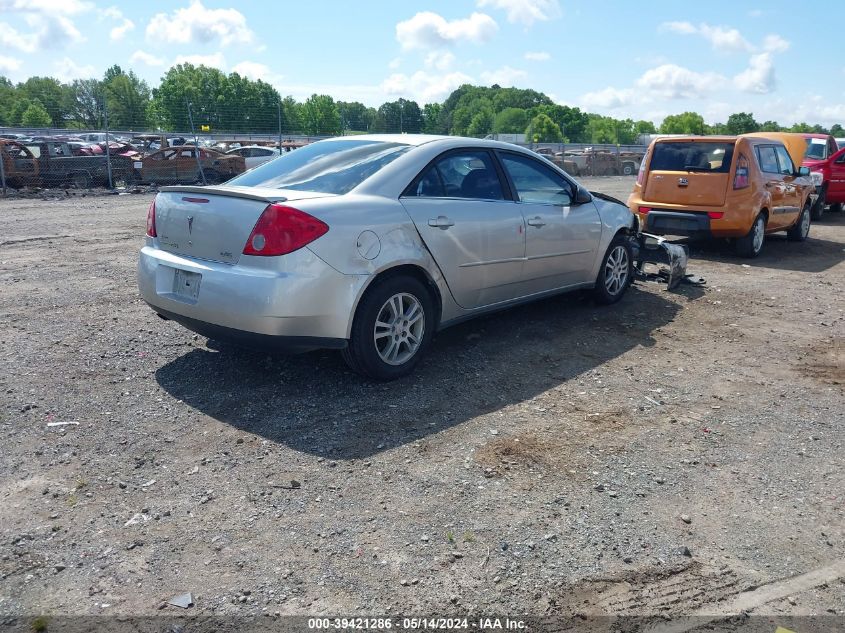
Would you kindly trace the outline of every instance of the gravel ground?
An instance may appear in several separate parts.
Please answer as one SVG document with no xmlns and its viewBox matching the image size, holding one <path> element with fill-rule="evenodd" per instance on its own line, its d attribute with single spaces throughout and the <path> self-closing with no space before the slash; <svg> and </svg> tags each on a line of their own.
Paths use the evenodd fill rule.
<svg viewBox="0 0 845 633">
<path fill-rule="evenodd" d="M 845 215 L 829 214 L 801 245 L 773 236 L 759 260 L 739 260 L 721 244 L 695 245 L 689 271 L 704 275 L 708 285 L 667 292 L 658 283 L 640 282 L 615 307 L 598 307 L 576 293 L 464 323 L 441 333 L 415 375 L 388 385 L 369 383 L 350 372 L 334 352 L 272 357 L 221 345 L 157 318 L 137 297 L 134 271 L 150 194 L 0 201 L 0 612 L 10 623 L 37 614 L 155 614 L 172 595 L 192 591 L 198 614 L 449 614 L 475 612 L 550 615 L 585 613 L 677 614 L 712 605 L 747 590 L 831 565 L 845 558 L 845 393 Z M 840 578 L 752 606 L 751 614 L 845 613 L 845 583 Z M 626 198 L 631 178 L 583 179 L 590 188 Z"/>
</svg>

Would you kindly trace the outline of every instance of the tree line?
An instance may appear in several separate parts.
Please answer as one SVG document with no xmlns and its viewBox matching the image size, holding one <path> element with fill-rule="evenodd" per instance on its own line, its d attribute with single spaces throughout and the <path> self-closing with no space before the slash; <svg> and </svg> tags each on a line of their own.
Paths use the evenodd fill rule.
<svg viewBox="0 0 845 633">
<path fill-rule="evenodd" d="M 315 94 L 301 103 L 290 96 L 282 97 L 276 88 L 261 80 L 252 80 L 237 73 L 226 74 L 217 69 L 185 63 L 168 69 L 157 88 L 150 88 L 144 80 L 116 65 L 107 70 L 102 79 L 78 79 L 66 84 L 52 77 L 33 77 L 16 84 L 0 76 L 0 126 L 104 129 L 107 116 L 110 129 L 139 131 L 143 130 L 188 131 L 193 123 L 195 128 L 228 133 L 277 133 L 322 136 L 355 132 L 388 133 L 398 132 L 444 134 L 480 137 L 490 134 L 525 134 L 529 141 L 544 142 L 635 144 L 640 134 L 737 134 L 759 131 L 817 132 L 845 136 L 839 123 L 828 129 L 816 124 L 799 123 L 787 128 L 774 121 L 757 122 L 751 113 L 731 113 L 726 122 L 708 125 L 699 113 L 688 112 L 667 116 L 658 128 L 651 121 L 613 118 L 554 103 L 546 94 L 529 89 L 461 85 L 444 102 L 423 104 L 401 98 L 374 108 L 358 102 L 337 101 L 330 96 Z"/>
</svg>

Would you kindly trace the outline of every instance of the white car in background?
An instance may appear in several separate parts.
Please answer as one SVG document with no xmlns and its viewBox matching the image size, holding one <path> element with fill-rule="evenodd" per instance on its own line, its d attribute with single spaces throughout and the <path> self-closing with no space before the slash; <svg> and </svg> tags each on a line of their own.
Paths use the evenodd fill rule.
<svg viewBox="0 0 845 633">
<path fill-rule="evenodd" d="M 242 156 L 245 160 L 247 170 L 251 169 L 281 155 L 279 149 L 263 146 L 253 145 L 240 147 L 227 151 L 226 154 Z"/>
</svg>

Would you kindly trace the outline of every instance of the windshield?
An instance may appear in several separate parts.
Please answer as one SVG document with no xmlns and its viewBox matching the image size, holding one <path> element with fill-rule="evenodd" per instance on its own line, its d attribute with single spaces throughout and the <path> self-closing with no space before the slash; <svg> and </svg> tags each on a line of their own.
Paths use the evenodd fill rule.
<svg viewBox="0 0 845 633">
<path fill-rule="evenodd" d="M 333 140 L 311 144 L 279 157 L 229 181 L 229 185 L 291 189 L 336 194 L 345 194 L 410 149 L 410 145 L 375 141 L 357 141 Z"/>
<path fill-rule="evenodd" d="M 656 144 L 650 166 L 650 170 L 673 171 L 696 171 L 720 173 L 727 173 L 730 168 L 735 143 L 729 142 L 697 142 L 665 142 Z"/>
<path fill-rule="evenodd" d="M 805 156 L 805 158 L 816 160 L 823 160 L 827 158 L 827 143 L 825 139 L 813 138 L 807 138 L 807 150 Z"/>
</svg>

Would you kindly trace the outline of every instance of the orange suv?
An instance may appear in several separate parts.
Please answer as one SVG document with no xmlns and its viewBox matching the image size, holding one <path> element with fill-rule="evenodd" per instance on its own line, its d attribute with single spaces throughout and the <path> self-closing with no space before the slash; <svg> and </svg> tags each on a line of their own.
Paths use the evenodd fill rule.
<svg viewBox="0 0 845 633">
<path fill-rule="evenodd" d="M 641 164 L 634 189 L 628 200 L 629 209 L 638 217 L 643 231 L 659 235 L 702 236 L 734 239 L 737 252 L 742 256 L 755 257 L 761 252 L 765 234 L 786 230 L 790 240 L 804 241 L 809 233 L 811 208 L 815 195 L 808 169 L 800 166 L 806 144 L 790 143 L 789 148 L 777 139 L 724 136 L 700 137 L 660 137 L 652 142 Z"/>
</svg>

